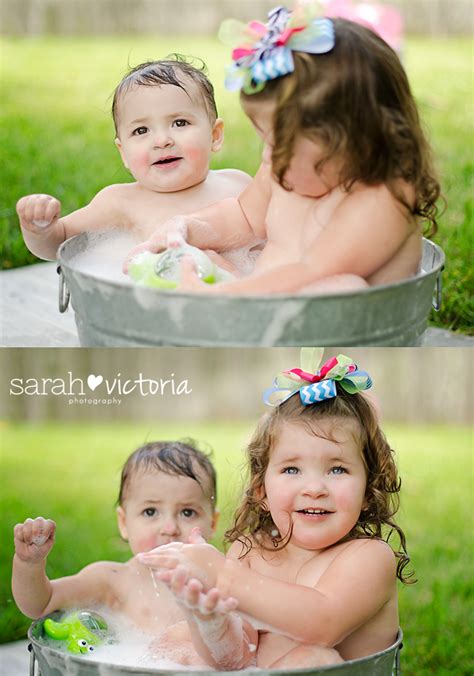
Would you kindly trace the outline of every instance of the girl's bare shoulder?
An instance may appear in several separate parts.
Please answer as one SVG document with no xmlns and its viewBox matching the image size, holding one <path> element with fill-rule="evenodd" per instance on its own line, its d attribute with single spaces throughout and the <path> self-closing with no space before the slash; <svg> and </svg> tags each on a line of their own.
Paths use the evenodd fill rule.
<svg viewBox="0 0 474 676">
<path fill-rule="evenodd" d="M 232 560 L 237 561 L 243 565 L 248 567 L 252 567 L 252 562 L 257 558 L 261 558 L 261 554 L 259 552 L 259 545 L 253 538 L 249 538 L 247 544 L 239 540 L 234 541 L 226 554 L 226 558 Z"/>
<path fill-rule="evenodd" d="M 406 210 L 407 207 L 413 210 L 416 199 L 416 195 L 414 186 L 401 178 L 395 179 L 389 183 L 381 183 L 373 185 L 368 185 L 359 181 L 354 183 L 347 192 L 348 197 L 353 197 L 360 200 L 366 199 L 375 200 L 381 204 L 388 205 L 392 205 L 397 208 Z"/>
<path fill-rule="evenodd" d="M 379 538 L 356 538 L 347 542 L 336 545 L 333 560 L 344 559 L 345 563 L 350 559 L 355 562 L 357 559 L 357 565 L 364 565 L 364 562 L 371 567 L 375 562 L 377 566 L 382 567 L 391 572 L 396 569 L 396 557 L 391 547 L 384 541 Z"/>
</svg>

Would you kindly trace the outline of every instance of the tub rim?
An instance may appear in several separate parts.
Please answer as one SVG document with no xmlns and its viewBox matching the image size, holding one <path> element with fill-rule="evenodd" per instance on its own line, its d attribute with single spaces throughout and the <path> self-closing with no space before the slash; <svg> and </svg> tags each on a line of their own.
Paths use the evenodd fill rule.
<svg viewBox="0 0 474 676">
<path fill-rule="evenodd" d="M 315 673 L 329 673 L 335 669 L 345 665 L 363 665 L 393 652 L 393 673 L 398 674 L 400 670 L 399 664 L 400 652 L 403 647 L 403 630 L 399 627 L 396 638 L 393 644 L 381 651 L 359 658 L 344 661 L 343 665 L 339 664 L 316 667 L 317 672 L 311 667 L 284 669 L 264 669 L 250 667 L 244 670 L 220 672 L 216 671 L 211 672 L 203 670 L 175 670 L 176 676 L 188 676 L 193 673 L 207 675 L 211 673 L 219 674 L 242 675 L 248 674 L 249 676 L 271 674 L 286 676 L 293 674 L 299 674 L 309 676 Z M 36 657 L 33 646 L 37 647 L 40 652 L 44 650 L 67 656 L 68 660 L 82 664 L 106 665 L 108 667 L 118 667 L 123 673 L 136 674 L 169 674 L 171 669 L 154 669 L 150 667 L 141 668 L 129 665 L 123 665 L 103 662 L 89 657 L 85 658 L 80 656 L 62 652 L 42 643 L 32 635 L 33 629 L 47 618 L 62 611 L 55 611 L 49 615 L 33 621 L 28 630 L 27 635 L 29 642 L 28 649 L 31 655 L 30 676 L 34 673 L 34 664 Z"/>
<path fill-rule="evenodd" d="M 377 285 L 355 291 L 350 291 L 326 294 L 290 294 L 286 293 L 264 294 L 213 294 L 193 293 L 174 290 L 168 290 L 142 285 L 111 280 L 91 274 L 71 265 L 70 261 L 64 261 L 64 251 L 74 240 L 87 239 L 91 236 L 89 232 L 83 232 L 67 239 L 60 246 L 57 253 L 58 274 L 60 274 L 63 266 L 86 278 L 110 285 L 118 289 L 128 289 L 132 290 L 139 288 L 141 292 L 149 293 L 163 297 L 180 298 L 204 297 L 209 300 L 215 299 L 219 300 L 234 299 L 259 302 L 263 301 L 272 302 L 287 300 L 303 299 L 346 298 L 383 292 L 388 289 L 392 290 L 422 281 L 429 276 L 435 275 L 439 276 L 445 265 L 445 254 L 443 249 L 436 243 L 424 237 L 422 239 L 423 244 L 422 259 L 426 244 L 434 250 L 434 254 L 440 258 L 437 263 L 430 271 L 420 271 L 415 275 L 394 283 Z M 100 234 L 105 238 L 111 231 L 102 231 Z M 100 233 L 93 233 L 97 236 Z"/>
</svg>

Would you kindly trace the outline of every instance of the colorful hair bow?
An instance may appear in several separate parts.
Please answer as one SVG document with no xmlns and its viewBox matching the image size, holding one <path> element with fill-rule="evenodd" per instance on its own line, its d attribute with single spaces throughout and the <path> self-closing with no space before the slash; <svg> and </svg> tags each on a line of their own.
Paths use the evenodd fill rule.
<svg viewBox="0 0 474 676">
<path fill-rule="evenodd" d="M 301 367 L 285 371 L 278 375 L 275 379 L 273 387 L 267 389 L 263 394 L 264 402 L 271 406 L 278 406 L 299 391 L 302 405 L 311 405 L 337 396 L 336 385 L 336 380 L 344 390 L 350 394 L 354 394 L 370 388 L 372 384 L 372 380 L 367 372 L 359 370 L 351 358 L 341 354 L 330 359 L 318 370 L 323 354 L 323 348 L 302 348 L 300 357 Z"/>
<path fill-rule="evenodd" d="M 232 47 L 237 43 L 238 47 L 233 49 L 232 56 L 234 64 L 228 68 L 225 83 L 226 88 L 230 90 L 242 90 L 248 94 L 256 93 L 264 88 L 266 82 L 287 74 L 293 72 L 294 66 L 292 51 L 298 51 L 315 54 L 325 53 L 331 50 L 335 43 L 334 26 L 330 19 L 316 15 L 315 9 L 306 5 L 299 7 L 292 12 L 283 7 L 277 7 L 269 12 L 266 25 L 255 20 L 247 24 L 231 19 L 224 21 L 219 29 L 219 39 Z"/>
</svg>

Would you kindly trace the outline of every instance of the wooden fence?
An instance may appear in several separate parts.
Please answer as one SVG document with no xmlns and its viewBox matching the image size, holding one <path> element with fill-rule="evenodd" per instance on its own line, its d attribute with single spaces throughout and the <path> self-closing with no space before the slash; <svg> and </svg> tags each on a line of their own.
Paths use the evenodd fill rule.
<svg viewBox="0 0 474 676">
<path fill-rule="evenodd" d="M 275 0 L 0 0 L 0 34 L 13 36 L 66 35 L 118 35 L 122 34 L 215 35 L 220 23 L 224 18 L 231 17 L 247 20 L 259 17 L 264 18 L 268 10 L 278 4 Z M 391 0 L 386 3 L 399 8 L 402 13 L 407 34 L 452 35 L 471 35 L 473 26 L 473 0 Z"/>
<path fill-rule="evenodd" d="M 272 385 L 273 377 L 281 370 L 299 365 L 299 350 L 294 348 L 240 349 L 193 349 L 171 348 L 149 349 L 45 349 L 37 350 L 4 348 L 0 352 L 0 370 L 2 374 L 0 393 L 0 416 L 4 421 L 77 420 L 103 421 L 110 420 L 208 420 L 256 419 L 266 409 L 261 400 L 263 390 Z M 390 421 L 468 424 L 472 420 L 474 368 L 474 350 L 466 348 L 326 348 L 327 358 L 341 351 L 351 355 L 359 365 L 370 373 L 374 382 L 373 395 L 379 403 L 383 418 Z M 164 391 L 151 394 L 149 383 L 136 384 L 140 378 L 158 383 L 173 380 L 162 387 Z M 90 375 L 92 387 L 101 376 L 104 382 L 93 391 L 86 383 Z M 68 392 L 72 380 L 72 396 L 61 394 L 62 389 Z M 103 403 L 114 398 L 121 403 Z M 113 391 L 107 396 L 106 385 Z"/>
</svg>

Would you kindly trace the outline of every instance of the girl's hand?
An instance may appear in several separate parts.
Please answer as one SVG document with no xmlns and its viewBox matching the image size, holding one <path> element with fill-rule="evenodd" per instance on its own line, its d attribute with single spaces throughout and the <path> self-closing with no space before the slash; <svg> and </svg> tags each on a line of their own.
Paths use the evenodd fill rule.
<svg viewBox="0 0 474 676">
<path fill-rule="evenodd" d="M 43 232 L 51 227 L 56 223 L 60 216 L 61 210 L 61 203 L 55 198 L 46 194 L 35 194 L 22 197 L 17 203 L 16 208 L 19 219 L 22 227 L 36 234 Z"/>
<path fill-rule="evenodd" d="M 219 590 L 214 586 L 206 592 L 201 582 L 194 578 L 189 578 L 189 571 L 185 566 L 179 565 L 171 572 L 171 576 L 167 584 L 179 603 L 183 604 L 189 610 L 199 619 L 203 621 L 209 620 L 216 615 L 224 615 L 236 609 L 238 604 L 237 600 L 233 597 L 223 598 Z"/>
<path fill-rule="evenodd" d="M 21 560 L 27 563 L 38 563 L 47 557 L 54 543 L 56 525 L 54 521 L 40 517 L 34 519 L 28 518 L 22 523 L 16 524 L 14 528 L 14 535 L 15 553 Z"/>
<path fill-rule="evenodd" d="M 191 256 L 184 256 L 180 268 L 180 282 L 176 290 L 182 291 L 211 294 L 215 292 L 216 285 L 211 285 L 204 282 L 198 276 L 194 262 Z"/>
<path fill-rule="evenodd" d="M 194 578 L 200 581 L 207 591 L 216 585 L 218 575 L 224 566 L 226 561 L 225 556 L 212 546 L 207 544 L 185 544 L 178 542 L 160 546 L 149 552 L 137 554 L 139 562 L 157 571 L 157 577 L 169 585 L 172 579 L 172 573 L 180 564 L 187 572 L 187 579 Z"/>
</svg>

